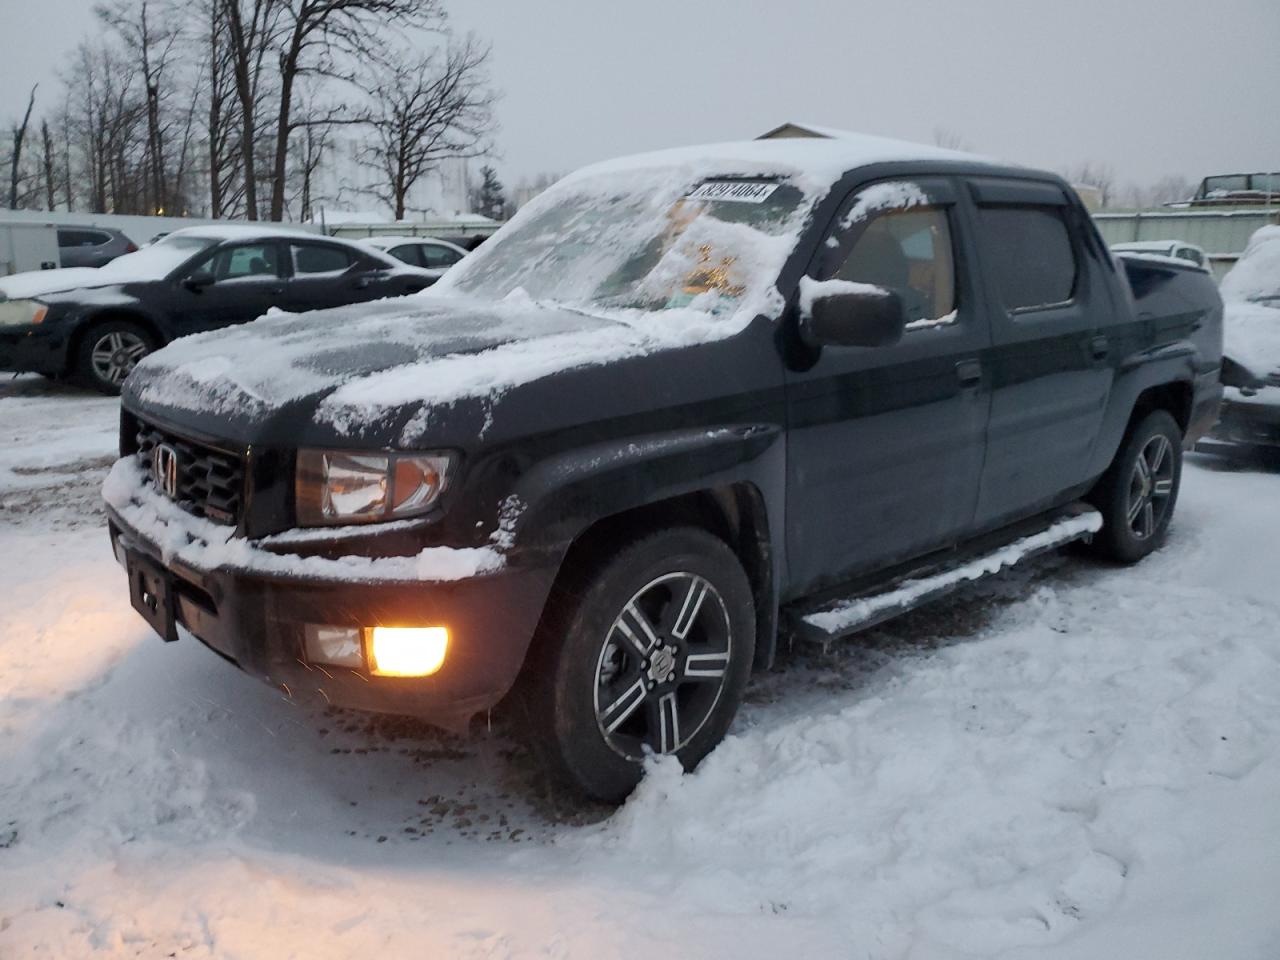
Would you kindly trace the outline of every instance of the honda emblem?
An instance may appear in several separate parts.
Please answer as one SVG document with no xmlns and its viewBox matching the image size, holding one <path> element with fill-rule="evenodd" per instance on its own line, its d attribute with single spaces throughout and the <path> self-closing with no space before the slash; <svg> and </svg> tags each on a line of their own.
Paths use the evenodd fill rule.
<svg viewBox="0 0 1280 960">
<path fill-rule="evenodd" d="M 167 496 L 172 499 L 176 499 L 178 494 L 178 458 L 176 450 L 171 445 L 160 443 L 152 449 L 151 461 L 153 478 L 158 488 Z"/>
</svg>

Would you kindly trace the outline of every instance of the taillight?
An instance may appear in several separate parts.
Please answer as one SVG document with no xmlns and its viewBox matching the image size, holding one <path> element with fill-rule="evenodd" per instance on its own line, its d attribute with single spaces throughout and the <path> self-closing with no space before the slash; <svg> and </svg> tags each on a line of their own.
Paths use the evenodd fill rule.
<svg viewBox="0 0 1280 960">
<path fill-rule="evenodd" d="M 139 248 L 131 240 L 127 245 L 125 253 L 130 253 L 137 252 Z"/>
</svg>

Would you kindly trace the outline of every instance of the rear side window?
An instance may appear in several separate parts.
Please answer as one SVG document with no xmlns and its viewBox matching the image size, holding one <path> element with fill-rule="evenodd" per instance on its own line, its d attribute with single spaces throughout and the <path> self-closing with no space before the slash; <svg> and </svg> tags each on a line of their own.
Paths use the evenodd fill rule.
<svg viewBox="0 0 1280 960">
<path fill-rule="evenodd" d="M 451 266 L 461 258 L 459 254 L 447 247 L 430 244 L 422 244 L 420 248 L 424 267 L 431 268 L 441 268 Z"/>
<path fill-rule="evenodd" d="M 1010 311 L 1032 309 L 1070 301 L 1074 293 L 1078 267 L 1064 215 L 1065 208 L 1053 205 L 980 205 L 979 218 L 982 245 L 988 273 L 994 278 L 1002 304 Z"/>
<path fill-rule="evenodd" d="M 348 269 L 354 261 L 354 257 L 347 251 L 336 247 L 306 244 L 294 244 L 293 249 L 294 270 L 296 274 L 305 275 L 340 273 Z"/>
<path fill-rule="evenodd" d="M 418 251 L 419 247 L 415 244 L 403 244 L 392 248 L 387 251 L 391 256 L 410 265 L 417 266 L 422 266 L 419 260 Z"/>
<path fill-rule="evenodd" d="M 59 247 L 90 247 L 106 244 L 110 239 L 110 235 L 95 231 L 73 230 L 57 230 L 58 243 Z"/>
</svg>

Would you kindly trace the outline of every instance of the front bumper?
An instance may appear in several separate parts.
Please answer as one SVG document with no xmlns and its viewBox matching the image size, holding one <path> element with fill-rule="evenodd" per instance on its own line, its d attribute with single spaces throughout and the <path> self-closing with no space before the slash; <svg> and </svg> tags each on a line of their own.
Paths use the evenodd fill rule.
<svg viewBox="0 0 1280 960">
<path fill-rule="evenodd" d="M 1280 447 L 1280 387 L 1264 387 L 1252 396 L 1247 396 L 1235 389 L 1228 389 L 1221 405 L 1219 418 L 1215 426 L 1209 431 L 1207 439 L 1218 442 Z"/>
<path fill-rule="evenodd" d="M 322 557 L 326 542 L 301 540 L 289 549 L 316 550 L 310 557 L 277 553 L 251 541 L 234 543 L 236 562 L 207 565 L 185 558 L 171 536 L 147 535 L 133 522 L 147 503 L 119 503 L 107 505 L 109 533 L 115 555 L 123 565 L 130 554 L 163 571 L 177 623 L 222 657 L 297 699 L 418 717 L 452 730 L 464 731 L 472 716 L 493 706 L 509 691 L 519 673 L 555 576 L 555 564 L 506 562 L 498 568 L 447 581 L 415 580 L 399 576 L 404 567 L 383 567 L 398 572 L 394 579 L 378 578 L 378 561 L 362 556 L 350 579 L 336 579 L 330 575 L 342 561 Z M 359 627 L 386 625 L 446 625 L 451 636 L 444 665 L 435 675 L 419 678 L 378 677 L 366 671 L 306 662 L 302 625 L 307 623 Z M 298 567 L 303 573 L 280 572 L 281 567 Z M 307 563 L 314 563 L 319 575 L 307 574 Z"/>
<path fill-rule="evenodd" d="M 43 324 L 18 327 L 0 327 L 0 370 L 11 372 L 57 374 L 66 372 L 68 339 L 62 330 Z"/>
</svg>

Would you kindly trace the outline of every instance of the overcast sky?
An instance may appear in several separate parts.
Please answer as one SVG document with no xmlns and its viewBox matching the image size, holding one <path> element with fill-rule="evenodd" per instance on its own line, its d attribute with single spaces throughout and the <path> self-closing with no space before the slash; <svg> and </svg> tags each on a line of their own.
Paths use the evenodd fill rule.
<svg viewBox="0 0 1280 960">
<path fill-rule="evenodd" d="M 746 0 L 447 0 L 455 30 L 472 30 L 493 42 L 492 76 L 502 91 L 499 170 L 508 182 L 543 171 L 563 172 L 601 158 L 664 146 L 752 136 L 788 119 L 928 142 L 940 127 L 956 132 L 973 150 L 1003 159 L 1059 169 L 1089 160 L 1111 164 L 1121 181 L 1280 168 L 1280 2 L 1276 0 L 973 0 L 781 0 L 769 3 Z M 0 122 L 11 123 L 22 109 L 30 82 L 41 81 L 41 95 L 58 87 L 53 69 L 91 26 L 92 0 L 0 0 Z"/>
</svg>

